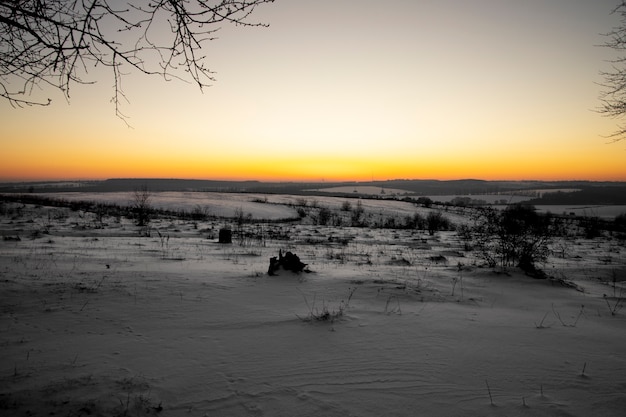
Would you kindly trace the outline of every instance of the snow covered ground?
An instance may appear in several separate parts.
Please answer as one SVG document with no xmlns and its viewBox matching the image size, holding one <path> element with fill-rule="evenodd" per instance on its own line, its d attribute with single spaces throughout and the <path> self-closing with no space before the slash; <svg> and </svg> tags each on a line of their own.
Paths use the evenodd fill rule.
<svg viewBox="0 0 626 417">
<path fill-rule="evenodd" d="M 419 231 L 321 226 L 297 222 L 244 224 L 251 236 L 226 245 L 217 243 L 217 233 L 229 220 L 185 221 L 170 218 L 152 220 L 150 237 L 140 236 L 130 219 L 107 217 L 103 228 L 96 228 L 91 214 L 56 208 L 26 206 L 0 214 L 0 346 L 0 411 L 2 415 L 129 416 L 623 416 L 626 405 L 626 311 L 619 308 L 626 303 L 626 250 L 623 243 L 609 238 L 563 240 L 544 268 L 555 280 L 536 280 L 514 269 L 504 272 L 482 267 L 480 261 L 464 249 L 455 232 L 438 232 L 432 236 Z M 256 218 L 286 218 L 300 197 L 274 196 L 250 206 L 249 197 L 221 195 L 219 207 L 240 207 Z M 267 276 L 268 259 L 282 249 L 296 253 L 312 272 Z M 403 215 L 417 209 L 397 202 L 362 202 L 371 212 Z M 342 200 L 316 200 L 339 209 Z M 308 320 L 327 312 L 336 320 Z"/>
</svg>

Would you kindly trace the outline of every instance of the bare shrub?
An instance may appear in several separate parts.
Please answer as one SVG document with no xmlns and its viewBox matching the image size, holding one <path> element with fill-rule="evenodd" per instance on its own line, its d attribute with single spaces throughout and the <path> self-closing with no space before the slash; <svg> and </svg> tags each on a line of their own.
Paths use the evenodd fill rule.
<svg viewBox="0 0 626 417">
<path fill-rule="evenodd" d="M 331 308 L 324 302 L 322 303 L 322 307 L 318 308 L 316 305 L 316 299 L 314 295 L 313 301 L 309 303 L 306 297 L 302 295 L 309 311 L 306 316 L 296 316 L 302 320 L 302 321 L 311 323 L 316 322 L 328 322 L 333 323 L 342 318 L 349 306 L 349 304 L 353 295 L 356 290 L 356 287 L 347 289 L 349 290 L 347 297 L 341 301 L 336 308 Z"/>
<path fill-rule="evenodd" d="M 531 275 L 540 276 L 544 275 L 536 267 L 536 263 L 545 260 L 549 253 L 549 245 L 552 239 L 556 235 L 559 225 L 552 216 L 538 214 L 533 206 L 521 205 L 513 205 L 501 211 L 490 208 L 483 208 L 477 211 L 471 233 L 473 237 L 474 247 L 491 267 L 499 265 L 503 267 L 518 266 Z"/>
<path fill-rule="evenodd" d="M 134 191 L 133 198 L 132 207 L 136 222 L 136 225 L 140 227 L 147 227 L 150 222 L 150 215 L 151 207 L 150 205 L 151 193 L 148 188 L 147 185 L 143 185 Z"/>
<path fill-rule="evenodd" d="M 358 200 L 357 204 L 356 205 L 352 210 L 351 215 L 351 222 L 352 226 L 357 227 L 362 227 L 364 224 L 363 220 L 363 216 L 365 212 L 361 200 Z"/>
<path fill-rule="evenodd" d="M 433 236 L 435 232 L 441 230 L 448 230 L 451 225 L 449 220 L 439 211 L 431 211 L 426 218 L 426 222 L 428 233 Z"/>
<path fill-rule="evenodd" d="M 319 209 L 317 217 L 317 224 L 323 226 L 328 225 L 331 219 L 332 215 L 332 213 L 330 209 L 326 207 L 323 207 Z"/>
</svg>

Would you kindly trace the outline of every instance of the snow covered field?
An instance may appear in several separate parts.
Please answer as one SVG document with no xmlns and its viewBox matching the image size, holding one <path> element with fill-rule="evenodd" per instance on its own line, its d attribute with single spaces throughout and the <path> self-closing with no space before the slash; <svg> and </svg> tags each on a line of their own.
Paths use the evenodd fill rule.
<svg viewBox="0 0 626 417">
<path fill-rule="evenodd" d="M 321 226 L 298 221 L 243 224 L 250 235 L 229 245 L 216 243 L 220 227 L 237 227 L 230 219 L 197 220 L 153 219 L 150 236 L 140 236 L 131 219 L 108 217 L 96 229 L 93 214 L 58 208 L 10 205 L 0 217 L 0 346 L 0 414 L 10 416 L 462 416 L 623 416 L 626 409 L 626 309 L 626 260 L 624 243 L 607 236 L 591 240 L 576 238 L 561 240 L 544 269 L 554 280 L 535 280 L 514 269 L 498 272 L 483 266 L 451 230 L 430 235 L 423 231 Z M 208 206 L 212 213 L 232 216 L 234 207 L 251 214 L 251 218 L 280 219 L 297 217 L 297 196 L 244 196 L 227 194 L 189 204 Z M 312 272 L 267 276 L 268 262 L 280 249 L 295 252 Z M 362 201 L 367 214 L 404 216 L 423 209 L 402 202 Z M 342 200 L 320 197 L 314 203 L 341 211 Z M 308 320 L 326 311 L 337 320 Z M 460 214 L 445 213 L 454 222 L 463 220 Z M 162 200 L 179 206 L 171 196 L 161 195 Z"/>
</svg>

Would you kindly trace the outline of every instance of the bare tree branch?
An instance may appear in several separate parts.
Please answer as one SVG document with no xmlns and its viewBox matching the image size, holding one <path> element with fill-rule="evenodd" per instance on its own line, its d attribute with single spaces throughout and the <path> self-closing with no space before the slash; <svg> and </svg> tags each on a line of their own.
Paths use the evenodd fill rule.
<svg viewBox="0 0 626 417">
<path fill-rule="evenodd" d="M 620 119 L 626 116 L 626 56 L 621 55 L 612 61 L 612 70 L 600 72 L 605 81 L 600 84 L 603 89 L 600 95 L 600 100 L 601 104 L 598 110 L 602 115 L 616 119 Z M 608 39 L 603 46 L 613 49 L 622 55 L 626 51 L 626 2 L 623 1 L 611 12 L 620 16 L 620 24 L 611 31 L 605 35 Z M 618 124 L 615 132 L 607 137 L 614 142 L 626 139 L 626 124 Z"/>
<path fill-rule="evenodd" d="M 122 89 L 123 69 L 135 70 L 146 75 L 158 75 L 167 80 L 172 78 L 194 82 L 201 90 L 215 81 L 214 74 L 206 65 L 206 57 L 202 52 L 203 45 L 213 40 L 222 23 L 249 26 L 267 26 L 266 24 L 250 22 L 249 17 L 259 5 L 275 0 L 9 0 L 0 0 L 0 96 L 16 107 L 51 104 L 49 98 L 40 98 L 40 94 L 49 88 L 58 89 L 69 101 L 71 85 L 93 83 L 85 78 L 92 67 L 102 66 L 110 69 L 114 90 L 112 101 L 117 116 L 126 119 L 121 110 L 121 103 L 127 101 Z"/>
</svg>

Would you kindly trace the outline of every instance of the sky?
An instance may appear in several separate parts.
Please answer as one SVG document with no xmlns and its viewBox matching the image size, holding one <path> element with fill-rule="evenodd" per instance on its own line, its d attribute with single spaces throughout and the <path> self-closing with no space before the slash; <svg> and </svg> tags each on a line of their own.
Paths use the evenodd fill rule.
<svg viewBox="0 0 626 417">
<path fill-rule="evenodd" d="M 408 0 L 280 0 L 257 9 L 251 19 L 269 24 L 269 28 L 221 27 L 217 39 L 205 45 L 206 63 L 216 73 L 214 85 L 200 92 L 196 85 L 129 72 L 122 83 L 129 102 L 122 107 L 130 127 L 116 116 L 111 101 L 113 80 L 108 73 L 92 67 L 88 78 L 97 84 L 72 86 L 70 102 L 54 91 L 46 92 L 54 101 L 47 107 L 12 108 L 7 102 L 0 102 L 0 181 L 66 180 L 118 178 L 183 178 L 275 181 L 362 181 L 396 179 L 575 180 L 626 181 L 626 141 L 613 143 L 606 137 L 616 130 L 618 121 L 598 114 L 601 72 L 608 69 L 616 53 L 601 46 L 607 39 L 602 36 L 618 23 L 618 17 L 611 14 L 615 0 Z"/>
</svg>

